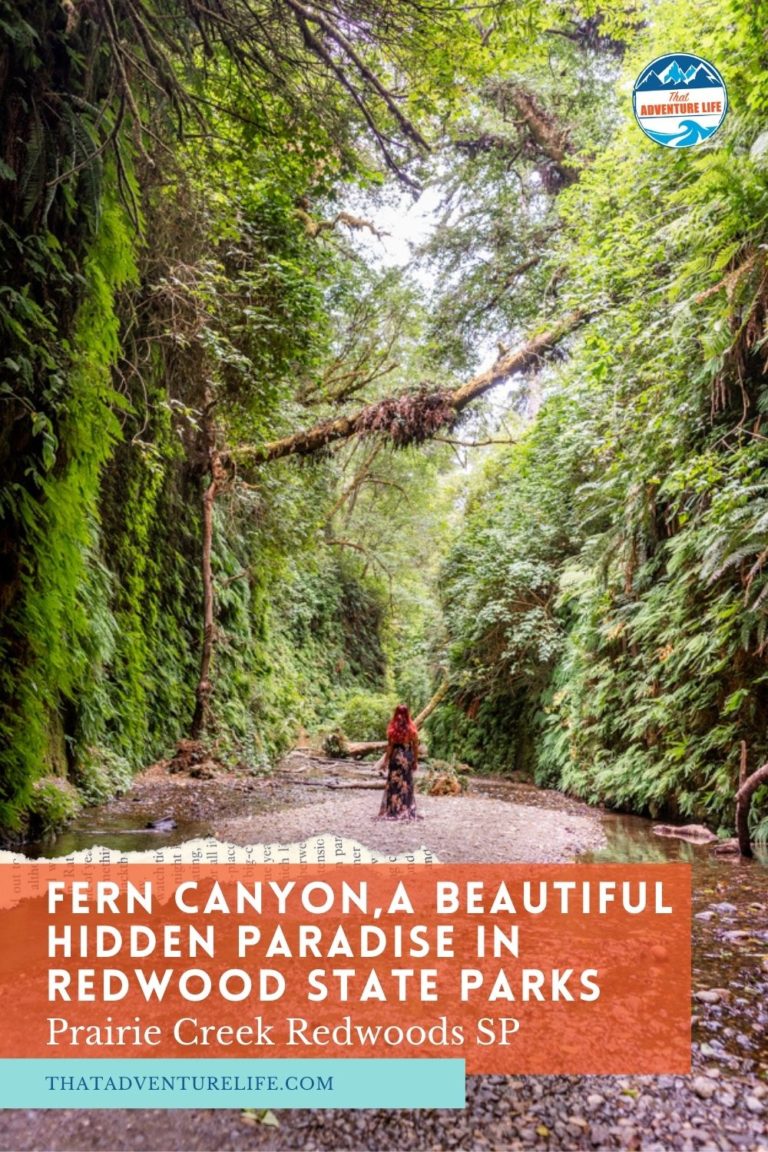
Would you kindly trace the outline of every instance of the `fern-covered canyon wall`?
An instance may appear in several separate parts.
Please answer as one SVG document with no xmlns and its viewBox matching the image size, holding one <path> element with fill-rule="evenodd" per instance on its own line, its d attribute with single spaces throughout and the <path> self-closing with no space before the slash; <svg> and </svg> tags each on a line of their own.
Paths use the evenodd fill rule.
<svg viewBox="0 0 768 1152">
<path fill-rule="evenodd" d="M 708 4 L 697 32 L 697 52 L 727 64 L 731 108 L 716 147 L 680 152 L 648 147 L 634 124 L 628 124 L 581 169 L 578 182 L 557 198 L 562 234 L 555 259 L 571 300 L 593 313 L 588 332 L 553 376 L 540 411 L 519 445 L 494 460 L 477 483 L 460 537 L 445 565 L 442 585 L 456 685 L 452 705 L 432 720 L 434 746 L 495 770 L 522 769 L 540 783 L 633 811 L 733 828 L 733 802 L 742 763 L 752 772 L 768 758 L 766 658 L 766 355 L 768 184 L 766 42 L 755 5 Z M 687 31 L 672 7 L 658 5 L 657 19 L 625 56 L 623 78 L 630 81 L 666 45 L 686 42 Z M 755 830 L 766 812 L 764 795 L 754 815 Z"/>
<path fill-rule="evenodd" d="M 306 206 L 352 178 L 365 181 L 366 150 L 355 151 L 356 120 L 322 68 L 314 88 L 295 73 L 296 54 L 322 63 L 322 50 L 305 50 L 299 25 L 287 31 L 271 67 L 257 53 L 256 38 L 284 24 L 284 13 L 272 12 L 266 29 L 237 8 L 244 44 L 226 43 L 225 20 L 208 24 L 195 5 L 179 5 L 172 34 L 164 12 L 125 5 L 67 6 L 43 1 L 2 6 L 0 224 L 2 362 L 0 460 L 2 475 L 0 823 L 8 835 L 58 825 L 84 800 L 102 799 L 191 730 L 202 634 L 202 498 L 210 476 L 210 446 L 268 439 L 322 407 L 333 367 L 351 396 L 367 384 L 366 369 L 349 371 L 334 342 L 348 319 L 349 353 L 368 366 L 391 345 L 398 322 L 376 315 L 373 282 L 335 239 L 318 244 Z M 222 756 L 262 762 L 294 740 L 302 724 L 331 722 L 346 695 L 394 692 L 386 658 L 385 591 L 380 571 L 334 540 L 327 520 L 343 489 L 335 463 L 322 459 L 300 468 L 276 466 L 268 476 L 228 461 L 214 516 L 212 565 L 216 588 L 216 682 L 208 736 Z"/>
</svg>

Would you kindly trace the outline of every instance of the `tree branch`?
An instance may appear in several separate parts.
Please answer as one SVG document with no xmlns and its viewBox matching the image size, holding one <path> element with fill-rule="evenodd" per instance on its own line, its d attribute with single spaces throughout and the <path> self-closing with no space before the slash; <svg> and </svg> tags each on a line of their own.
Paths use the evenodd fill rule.
<svg viewBox="0 0 768 1152">
<path fill-rule="evenodd" d="M 524 88 L 516 87 L 511 94 L 512 101 L 518 113 L 525 122 L 531 137 L 542 153 L 560 167 L 566 161 L 568 153 L 564 134 L 541 108 L 535 96 Z M 574 182 L 577 177 L 576 171 L 568 168 L 562 168 L 563 179 L 570 183 Z"/>
<path fill-rule="evenodd" d="M 450 686 L 450 679 L 446 673 L 440 685 L 427 704 L 418 715 L 414 718 L 414 723 L 418 729 L 437 707 L 446 695 Z"/>
<path fill-rule="evenodd" d="M 316 8 L 308 8 L 297 0 L 285 0 L 286 4 L 304 21 L 313 23 L 324 31 L 329 38 L 339 46 L 363 78 L 376 92 L 398 123 L 403 133 L 427 152 L 429 147 L 425 139 L 401 110 L 393 94 L 370 68 L 351 42 L 343 33 L 339 27 L 328 19 Z"/>
<path fill-rule="evenodd" d="M 386 434 L 399 447 L 433 438 L 441 429 L 449 429 L 462 411 L 481 396 L 519 373 L 537 366 L 552 349 L 587 319 L 587 313 L 577 309 L 558 323 L 538 334 L 516 349 L 499 356 L 491 366 L 454 390 L 411 394 L 398 398 L 386 398 L 367 406 L 356 413 L 321 422 L 313 427 L 263 445 L 244 445 L 231 450 L 233 455 L 245 457 L 257 463 L 266 463 L 293 455 L 307 456 L 326 449 L 333 443 L 359 435 Z"/>
<path fill-rule="evenodd" d="M 750 858 L 753 854 L 750 840 L 749 823 L 749 813 L 753 795 L 761 785 L 768 783 L 768 764 L 764 764 L 745 779 L 740 781 L 740 786 L 736 795 L 736 827 L 740 853 L 744 857 Z"/>
<path fill-rule="evenodd" d="M 489 438 L 485 439 L 468 441 L 449 437 L 435 436 L 433 438 L 435 442 L 444 443 L 456 447 L 473 448 L 496 445 L 513 445 L 519 442 L 516 438 Z"/>
<path fill-rule="evenodd" d="M 340 211 L 330 220 L 323 219 L 318 220 L 313 217 L 303 207 L 298 206 L 295 210 L 305 227 L 307 234 L 313 238 L 324 231 L 331 231 L 340 223 L 354 230 L 367 230 L 379 240 L 391 234 L 380 230 L 370 221 L 364 218 L 357 217 L 345 211 Z"/>
</svg>

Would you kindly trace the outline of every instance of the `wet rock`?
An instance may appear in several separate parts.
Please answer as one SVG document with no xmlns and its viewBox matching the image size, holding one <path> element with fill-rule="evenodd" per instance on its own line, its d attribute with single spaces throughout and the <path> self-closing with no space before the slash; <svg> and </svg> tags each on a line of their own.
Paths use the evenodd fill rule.
<svg viewBox="0 0 768 1152">
<path fill-rule="evenodd" d="M 171 816 L 166 816 L 149 822 L 146 824 L 146 828 L 156 831 L 163 832 L 171 831 L 177 827 L 176 821 Z"/>
<path fill-rule="evenodd" d="M 568 1125 L 574 1126 L 578 1129 L 583 1129 L 588 1127 L 588 1121 L 583 1117 L 576 1115 L 572 1115 L 567 1118 Z"/>
</svg>

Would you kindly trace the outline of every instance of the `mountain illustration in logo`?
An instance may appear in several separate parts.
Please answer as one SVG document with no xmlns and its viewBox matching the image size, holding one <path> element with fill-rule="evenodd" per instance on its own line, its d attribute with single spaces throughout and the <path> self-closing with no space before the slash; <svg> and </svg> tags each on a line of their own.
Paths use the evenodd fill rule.
<svg viewBox="0 0 768 1152">
<path fill-rule="evenodd" d="M 724 85 L 718 74 L 703 61 L 694 57 L 681 55 L 673 57 L 666 57 L 654 62 L 656 67 L 649 67 L 636 84 L 635 91 L 667 90 L 683 86 L 696 89 L 707 88 L 719 88 Z"/>
</svg>

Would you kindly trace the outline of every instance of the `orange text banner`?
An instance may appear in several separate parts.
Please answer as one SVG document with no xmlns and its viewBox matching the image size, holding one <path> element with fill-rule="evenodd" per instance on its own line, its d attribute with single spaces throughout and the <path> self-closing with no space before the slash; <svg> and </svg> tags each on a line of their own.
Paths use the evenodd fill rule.
<svg viewBox="0 0 768 1152">
<path fill-rule="evenodd" d="M 0 867 L 0 922 L 4 947 L 0 960 L 0 1003 L 3 1012 L 0 1057 L 73 1058 L 137 1057 L 266 1058 L 281 1057 L 464 1058 L 469 1073 L 685 1073 L 690 1062 L 690 869 L 685 865 L 358 865 L 104 864 L 45 866 L 30 862 Z"/>
</svg>

